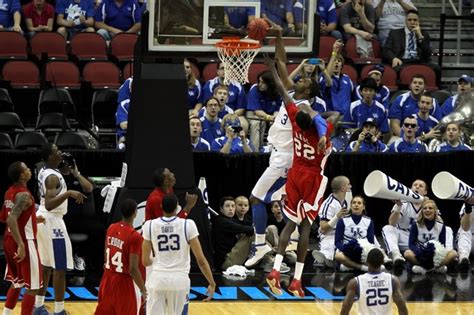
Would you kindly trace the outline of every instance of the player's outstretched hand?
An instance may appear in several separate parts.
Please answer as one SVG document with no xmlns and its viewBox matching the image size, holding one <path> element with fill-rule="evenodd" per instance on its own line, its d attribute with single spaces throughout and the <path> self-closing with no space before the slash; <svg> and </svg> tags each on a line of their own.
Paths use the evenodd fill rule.
<svg viewBox="0 0 474 315">
<path fill-rule="evenodd" d="M 204 302 L 208 302 L 208 301 L 212 300 L 215 290 L 215 284 L 210 284 L 207 288 L 206 295 L 208 296 L 204 299 L 203 300 Z"/>
<path fill-rule="evenodd" d="M 22 244 L 18 245 L 17 251 L 14 255 L 14 259 L 18 262 L 20 262 L 24 260 L 26 255 L 25 250 L 25 248 L 24 243 L 20 243 Z"/>
<path fill-rule="evenodd" d="M 274 36 L 278 34 L 276 33 L 281 33 L 283 32 L 283 28 L 279 25 L 275 23 L 269 19 L 265 17 L 266 18 L 262 18 L 270 25 L 269 34 L 267 35 L 271 35 Z"/>
<path fill-rule="evenodd" d="M 323 153 L 324 153 L 324 152 L 326 148 L 326 143 L 327 139 L 326 136 L 321 136 L 323 137 L 320 137 L 318 144 L 318 148 L 317 152 L 318 154 Z"/>
<path fill-rule="evenodd" d="M 198 198 L 197 194 L 192 194 L 186 193 L 185 199 L 186 203 L 186 204 L 185 208 L 190 210 L 194 207 L 196 203 Z"/>
<path fill-rule="evenodd" d="M 73 190 L 69 190 L 69 197 L 74 199 L 77 202 L 75 203 L 82 204 L 83 202 L 85 201 L 83 200 L 88 198 L 83 194 L 77 191 Z"/>
</svg>

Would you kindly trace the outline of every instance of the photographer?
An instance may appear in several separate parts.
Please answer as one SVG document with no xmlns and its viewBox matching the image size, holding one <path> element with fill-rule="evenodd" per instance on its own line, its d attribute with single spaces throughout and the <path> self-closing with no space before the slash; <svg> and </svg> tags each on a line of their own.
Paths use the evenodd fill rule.
<svg viewBox="0 0 474 315">
<path fill-rule="evenodd" d="M 222 127 L 225 131 L 225 136 L 217 138 L 212 142 L 211 147 L 211 151 L 218 152 L 225 154 L 232 154 L 251 153 L 255 151 L 249 140 L 245 136 L 245 132 L 242 127 L 239 119 L 237 115 L 233 114 L 228 114 L 223 118 Z"/>
<path fill-rule="evenodd" d="M 92 183 L 79 172 L 76 162 L 70 153 L 62 152 L 62 158 L 63 160 L 59 166 L 59 169 L 65 181 L 67 188 L 81 192 L 87 197 L 81 205 L 68 199 L 68 211 L 64 218 L 65 223 L 71 236 L 74 256 L 74 266 L 77 271 L 85 271 L 85 258 L 94 265 L 101 267 L 102 261 L 102 248 L 105 229 L 99 220 L 95 215 L 95 208 Z M 84 240 L 75 239 L 74 234 L 84 234 L 88 237 Z"/>
<path fill-rule="evenodd" d="M 388 147 L 384 143 L 378 139 L 380 135 L 379 131 L 376 125 L 374 118 L 368 117 L 364 123 L 361 131 L 356 141 L 351 142 L 346 149 L 346 152 L 384 152 L 388 151 Z"/>
</svg>

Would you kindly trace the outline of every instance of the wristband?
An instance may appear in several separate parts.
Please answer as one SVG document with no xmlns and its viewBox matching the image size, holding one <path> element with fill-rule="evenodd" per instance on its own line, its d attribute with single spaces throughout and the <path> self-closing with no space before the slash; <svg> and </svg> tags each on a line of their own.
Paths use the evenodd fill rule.
<svg viewBox="0 0 474 315">
<path fill-rule="evenodd" d="M 331 55 L 333 56 L 337 56 L 339 54 L 337 52 L 333 51 L 332 51 Z"/>
<path fill-rule="evenodd" d="M 339 219 L 336 214 L 333 218 L 330 218 L 332 219 L 328 221 L 328 225 L 332 228 L 335 229 L 338 221 Z"/>
</svg>

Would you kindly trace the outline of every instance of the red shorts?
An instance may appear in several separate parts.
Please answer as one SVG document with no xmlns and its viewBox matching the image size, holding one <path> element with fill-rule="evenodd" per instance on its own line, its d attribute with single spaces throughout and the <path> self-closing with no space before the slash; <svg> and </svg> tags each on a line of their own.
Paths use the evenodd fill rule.
<svg viewBox="0 0 474 315">
<path fill-rule="evenodd" d="M 18 247 L 16 243 L 12 237 L 7 236 L 4 240 L 4 249 L 7 266 L 6 269 L 5 280 L 12 282 L 13 286 L 17 288 L 24 287 L 28 289 L 35 290 L 41 288 L 42 284 L 42 270 L 36 240 L 23 240 L 25 245 L 25 259 L 18 263 L 14 258 Z"/>
<path fill-rule="evenodd" d="M 129 275 L 116 273 L 105 270 L 102 278 L 100 284 L 98 298 L 98 305 L 95 312 L 96 315 L 117 315 L 121 314 L 126 315 L 135 315 L 139 314 L 141 303 L 141 296 L 138 289 L 134 284 L 132 277 Z"/>
<path fill-rule="evenodd" d="M 323 195 L 325 191 L 327 183 L 327 177 L 321 174 L 322 172 L 313 168 L 293 166 L 288 173 L 288 177 L 285 189 L 287 197 L 283 211 L 287 218 L 296 223 L 299 224 L 307 217 L 311 225 L 318 215 L 319 207 L 323 200 Z"/>
</svg>

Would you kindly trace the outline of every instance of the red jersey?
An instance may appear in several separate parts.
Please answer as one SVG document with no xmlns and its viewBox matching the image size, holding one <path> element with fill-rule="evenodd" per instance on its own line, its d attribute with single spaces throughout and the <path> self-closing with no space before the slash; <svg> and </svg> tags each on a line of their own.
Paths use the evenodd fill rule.
<svg viewBox="0 0 474 315">
<path fill-rule="evenodd" d="M 331 147 L 330 141 L 327 141 L 325 151 L 321 153 L 317 153 L 319 137 L 315 126 L 304 132 L 296 123 L 296 117 L 298 110 L 295 104 L 291 103 L 286 108 L 292 125 L 293 143 L 294 152 L 293 161 L 293 167 L 298 167 L 300 166 L 312 168 L 316 170 L 320 170 L 324 168 L 323 162 L 325 157 L 330 153 Z M 332 127 L 329 123 L 326 135 L 328 140 Z"/>
<path fill-rule="evenodd" d="M 130 274 L 130 259 L 129 261 L 130 254 L 137 254 L 141 260 L 142 237 L 132 226 L 122 222 L 118 222 L 111 225 L 110 226 L 107 231 L 105 245 L 105 261 L 104 268 L 110 272 L 125 274 Z"/>
<path fill-rule="evenodd" d="M 162 201 L 163 198 L 166 194 L 173 193 L 173 188 L 166 192 L 159 188 L 155 188 L 150 194 L 147 199 L 145 210 L 145 221 L 155 219 L 163 216 Z M 177 213 L 178 217 L 182 218 L 186 218 L 187 214 L 183 211 Z"/>
<path fill-rule="evenodd" d="M 36 213 L 35 202 L 33 197 L 26 187 L 18 185 L 12 185 L 5 193 L 4 198 L 4 202 L 2 210 L 2 218 L 6 219 L 10 213 L 14 205 L 15 199 L 17 194 L 21 192 L 27 192 L 30 197 L 32 202 L 31 206 L 24 210 L 18 218 L 17 222 L 20 234 L 23 240 L 32 240 L 36 239 L 37 231 L 37 222 Z M 12 237 L 9 227 L 5 229 L 5 237 Z"/>
</svg>

